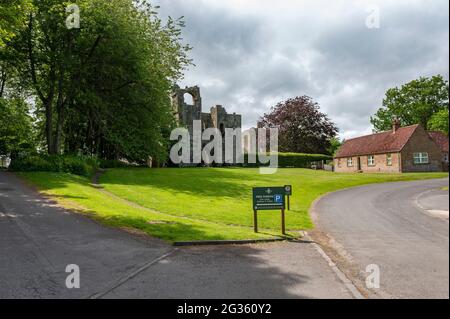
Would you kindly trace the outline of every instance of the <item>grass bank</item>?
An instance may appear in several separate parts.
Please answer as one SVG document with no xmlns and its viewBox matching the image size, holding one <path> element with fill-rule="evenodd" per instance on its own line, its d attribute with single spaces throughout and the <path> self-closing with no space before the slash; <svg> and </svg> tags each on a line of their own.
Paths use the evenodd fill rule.
<svg viewBox="0 0 450 319">
<path fill-rule="evenodd" d="M 293 195 L 291 201 L 291 210 L 286 215 L 287 228 L 292 231 L 312 228 L 313 224 L 308 214 L 308 210 L 314 199 L 323 194 L 345 188 L 372 183 L 377 183 L 446 177 L 446 173 L 389 174 L 341 174 L 305 169 L 279 169 L 275 175 L 260 175 L 258 169 L 246 168 L 213 168 L 161 169 L 128 168 L 124 169 L 110 169 L 99 179 L 105 190 L 122 199 L 111 197 L 92 186 L 87 178 L 63 173 L 29 172 L 20 174 L 37 186 L 46 194 L 55 196 L 65 206 L 84 211 L 105 224 L 118 227 L 130 227 L 169 241 L 196 240 L 267 238 L 279 234 L 280 222 L 280 213 L 272 210 L 259 213 L 259 224 L 262 233 L 254 234 L 252 230 L 252 217 L 251 188 L 257 186 L 281 186 L 287 184 L 293 185 Z M 140 208 L 130 202 L 140 205 Z"/>
</svg>

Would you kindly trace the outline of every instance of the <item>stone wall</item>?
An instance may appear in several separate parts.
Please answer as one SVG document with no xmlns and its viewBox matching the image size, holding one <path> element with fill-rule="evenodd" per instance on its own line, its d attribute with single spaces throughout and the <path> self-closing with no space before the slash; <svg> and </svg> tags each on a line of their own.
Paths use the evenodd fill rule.
<svg viewBox="0 0 450 319">
<path fill-rule="evenodd" d="M 229 115 L 223 106 L 219 105 L 211 107 L 210 112 L 206 113 L 202 112 L 202 101 L 200 93 L 200 89 L 198 86 L 188 87 L 182 89 L 175 85 L 172 95 L 172 106 L 175 118 L 179 125 L 191 128 L 194 120 L 202 120 L 202 129 L 211 128 L 223 129 L 228 128 L 241 128 L 242 124 L 242 120 L 241 115 L 234 113 Z M 193 97 L 194 105 L 187 104 L 184 99 L 184 94 L 189 94 Z"/>
<path fill-rule="evenodd" d="M 347 166 L 347 159 L 349 158 L 334 159 L 335 171 L 338 172 L 358 172 L 358 171 L 370 173 L 399 173 L 400 169 L 399 165 L 401 162 L 401 155 L 398 153 L 390 153 L 392 165 L 388 165 L 388 154 L 374 154 L 374 165 L 369 165 L 369 155 L 360 156 L 356 156 L 352 157 L 353 161 L 353 166 Z M 358 157 L 360 162 L 360 167 L 358 164 Z"/>
<path fill-rule="evenodd" d="M 335 158 L 334 161 L 335 172 L 337 172 L 348 173 L 357 172 L 357 157 L 351 157 L 353 161 L 353 165 L 352 166 L 348 166 L 347 163 L 347 159 L 349 158 L 338 158 L 340 159 Z"/>
<path fill-rule="evenodd" d="M 200 93 L 200 88 L 197 86 L 191 87 L 187 87 L 183 89 L 175 85 L 172 95 L 172 105 L 174 117 L 179 127 L 186 127 L 191 133 L 191 146 L 193 145 L 192 136 L 193 120 L 200 120 L 202 132 L 209 128 L 215 128 L 220 130 L 224 135 L 227 128 L 234 129 L 241 129 L 242 123 L 242 116 L 236 113 L 228 114 L 225 108 L 220 105 L 212 106 L 209 113 L 202 112 L 202 101 Z M 190 94 L 194 101 L 193 105 L 186 103 L 184 96 L 186 94 Z M 224 157 L 225 146 L 224 143 L 222 151 Z M 237 147 L 237 142 L 233 140 L 233 145 Z M 202 141 L 203 146 L 209 142 L 207 141 Z M 232 161 L 235 162 L 236 158 Z"/>
<path fill-rule="evenodd" d="M 402 161 L 402 172 L 428 172 L 443 171 L 443 166 L 442 159 L 443 155 L 436 144 L 432 140 L 426 131 L 422 127 L 418 127 L 408 142 L 403 149 L 401 153 Z M 424 152 L 428 153 L 429 159 L 429 164 L 414 164 L 414 153 L 418 152 Z"/>
</svg>

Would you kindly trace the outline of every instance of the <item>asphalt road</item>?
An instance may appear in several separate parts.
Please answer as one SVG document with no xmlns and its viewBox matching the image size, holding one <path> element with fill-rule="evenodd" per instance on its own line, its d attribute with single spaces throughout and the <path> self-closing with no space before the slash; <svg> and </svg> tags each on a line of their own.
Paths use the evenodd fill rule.
<svg viewBox="0 0 450 319">
<path fill-rule="evenodd" d="M 371 297 L 392 298 L 449 298 L 449 252 L 448 191 L 441 190 L 443 186 L 448 186 L 448 179 L 370 185 L 341 191 L 325 196 L 315 206 L 314 213 L 318 227 L 316 238 L 322 241 L 328 253 L 333 254 L 339 266 L 360 287 Z M 372 271 L 366 267 L 375 263 L 380 268 L 380 288 L 366 289 L 366 278 Z"/>
<path fill-rule="evenodd" d="M 0 298 L 352 298 L 353 296 L 326 261 L 318 252 L 314 244 L 296 242 L 255 245 L 196 247 L 177 249 L 159 240 L 132 235 L 121 230 L 106 228 L 82 215 L 69 212 L 56 206 L 25 185 L 12 174 L 0 171 Z M 77 264 L 80 270 L 80 289 L 68 289 L 65 283 L 68 275 L 65 271 L 68 264 Z"/>
</svg>

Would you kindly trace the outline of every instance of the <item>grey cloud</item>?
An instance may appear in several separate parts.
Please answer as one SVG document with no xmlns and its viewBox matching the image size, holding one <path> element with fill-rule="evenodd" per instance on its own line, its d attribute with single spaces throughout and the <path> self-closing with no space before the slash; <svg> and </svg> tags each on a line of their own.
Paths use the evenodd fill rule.
<svg viewBox="0 0 450 319">
<path fill-rule="evenodd" d="M 205 109 L 214 104 L 222 104 L 231 112 L 242 113 L 245 127 L 253 126 L 259 117 L 278 102 L 291 97 L 305 94 L 313 97 L 334 122 L 339 126 L 342 136 L 346 137 L 371 132 L 369 118 L 381 104 L 386 88 L 400 85 L 420 76 L 428 76 L 438 73 L 448 77 L 448 21 L 448 1 L 442 1 L 388 2 L 381 3 L 381 29 L 369 29 L 365 25 L 366 11 L 347 6 L 332 17 L 322 17 L 321 12 L 326 13 L 323 3 L 307 2 L 309 6 L 285 11 L 260 8 L 254 11 L 216 5 L 216 1 L 186 0 L 160 0 L 162 16 L 185 16 L 187 26 L 183 32 L 185 40 L 193 46 L 192 56 L 196 65 L 187 72 L 183 85 L 197 84 L 201 86 Z M 278 7 L 275 0 L 272 7 Z"/>
</svg>

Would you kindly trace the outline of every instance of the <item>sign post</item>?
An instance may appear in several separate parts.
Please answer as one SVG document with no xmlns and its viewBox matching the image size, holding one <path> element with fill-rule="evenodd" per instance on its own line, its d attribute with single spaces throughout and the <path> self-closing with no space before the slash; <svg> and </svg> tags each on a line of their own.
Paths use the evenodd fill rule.
<svg viewBox="0 0 450 319">
<path fill-rule="evenodd" d="M 287 209 L 290 210 L 290 197 L 292 194 L 292 186 L 290 185 L 286 185 L 284 186 L 285 190 L 285 194 L 287 197 Z"/>
<path fill-rule="evenodd" d="M 290 185 L 282 187 L 259 187 L 253 188 L 253 200 L 254 222 L 254 228 L 255 232 L 258 232 L 257 217 L 257 210 L 281 210 L 281 228 L 283 236 L 286 232 L 285 225 L 285 201 L 286 195 L 291 195 L 291 187 Z"/>
</svg>

